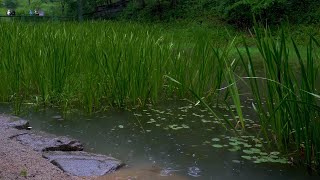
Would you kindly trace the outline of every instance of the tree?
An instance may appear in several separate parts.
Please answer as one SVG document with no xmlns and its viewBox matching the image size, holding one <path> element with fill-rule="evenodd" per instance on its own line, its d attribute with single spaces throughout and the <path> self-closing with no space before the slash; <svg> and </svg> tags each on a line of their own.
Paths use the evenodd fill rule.
<svg viewBox="0 0 320 180">
<path fill-rule="evenodd" d="M 174 8 L 177 6 L 177 0 L 171 0 L 171 7 Z"/>
<path fill-rule="evenodd" d="M 141 8 L 143 8 L 147 5 L 146 4 L 145 0 L 139 0 L 139 4 Z"/>
<path fill-rule="evenodd" d="M 4 7 L 5 7 L 9 9 L 14 9 L 18 6 L 18 2 L 15 0 L 4 0 L 3 3 Z"/>
<path fill-rule="evenodd" d="M 69 0 L 60 0 L 61 10 L 61 14 L 64 15 L 65 13 L 66 6 Z"/>
<path fill-rule="evenodd" d="M 83 20 L 83 7 L 82 0 L 77 0 L 78 4 L 78 20 L 81 21 Z"/>
</svg>

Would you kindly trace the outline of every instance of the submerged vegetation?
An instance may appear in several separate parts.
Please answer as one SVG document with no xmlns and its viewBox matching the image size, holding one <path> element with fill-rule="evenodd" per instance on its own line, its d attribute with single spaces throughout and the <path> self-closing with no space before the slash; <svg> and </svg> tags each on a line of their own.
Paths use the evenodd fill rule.
<svg viewBox="0 0 320 180">
<path fill-rule="evenodd" d="M 159 25 L 140 25 L 132 23 L 114 22 L 53 23 L 53 22 L 33 24 L 29 23 L 15 23 L 7 22 L 0 25 L 0 41 L 4 43 L 0 47 L 0 98 L 2 102 L 12 102 L 17 114 L 24 103 L 30 103 L 36 106 L 60 106 L 66 114 L 72 108 L 83 108 L 89 113 L 104 110 L 111 106 L 123 108 L 141 106 L 170 98 L 192 98 L 194 94 L 203 103 L 221 102 L 235 110 L 229 112 L 236 121 L 234 129 L 245 129 L 246 125 L 243 115 L 243 99 L 249 97 L 253 99 L 252 106 L 261 124 L 261 132 L 271 145 L 275 144 L 284 152 L 295 152 L 310 168 L 319 167 L 320 159 L 320 113 L 319 76 L 320 44 L 317 36 L 308 35 L 308 43 L 298 43 L 292 35 L 284 30 L 271 34 L 270 30 L 257 27 L 250 38 L 234 37 L 233 33 L 222 33 L 202 26 L 189 30 L 168 30 Z M 171 124 L 169 128 L 176 130 L 190 128 L 187 124 Z M 243 151 L 247 154 L 266 154 L 253 147 Z M 250 146 L 239 140 L 233 143 L 232 150 L 240 145 Z M 254 157 L 255 161 L 264 162 L 263 158 Z M 267 157 L 276 157 L 279 153 L 273 153 Z M 224 119 L 212 109 L 215 116 Z M 221 148 L 220 144 L 214 144 L 214 148 Z M 244 156 L 245 159 L 253 159 L 248 156 Z M 148 125 L 155 122 L 149 120 Z M 216 138 L 214 142 L 221 141 Z M 226 119 L 227 123 L 232 124 Z"/>
</svg>

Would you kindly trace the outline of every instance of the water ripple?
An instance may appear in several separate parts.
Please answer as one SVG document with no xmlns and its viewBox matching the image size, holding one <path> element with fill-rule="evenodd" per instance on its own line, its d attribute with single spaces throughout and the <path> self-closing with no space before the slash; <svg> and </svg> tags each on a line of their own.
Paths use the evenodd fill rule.
<svg viewBox="0 0 320 180">
<path fill-rule="evenodd" d="M 193 177 L 198 177 L 202 175 L 200 175 L 201 171 L 200 168 L 193 166 L 194 167 L 189 167 L 188 170 L 188 175 L 192 176 Z"/>
</svg>

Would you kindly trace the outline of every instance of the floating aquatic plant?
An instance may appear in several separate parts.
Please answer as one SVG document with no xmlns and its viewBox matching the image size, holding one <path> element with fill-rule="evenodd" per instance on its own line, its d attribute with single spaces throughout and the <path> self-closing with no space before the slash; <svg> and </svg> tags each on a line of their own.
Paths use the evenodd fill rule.
<svg viewBox="0 0 320 180">
<path fill-rule="evenodd" d="M 212 138 L 211 140 L 215 142 L 219 142 L 221 140 L 218 138 Z"/>
<path fill-rule="evenodd" d="M 122 129 L 123 128 L 125 127 L 122 125 L 117 126 Z"/>
<path fill-rule="evenodd" d="M 217 144 L 213 144 L 212 146 L 216 148 L 221 148 L 225 146 L 218 144 Z"/>
</svg>

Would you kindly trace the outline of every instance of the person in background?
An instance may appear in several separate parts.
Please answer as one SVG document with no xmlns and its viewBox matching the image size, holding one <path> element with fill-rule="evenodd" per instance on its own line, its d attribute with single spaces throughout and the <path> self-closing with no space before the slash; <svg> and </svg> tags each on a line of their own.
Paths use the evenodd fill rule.
<svg viewBox="0 0 320 180">
<path fill-rule="evenodd" d="M 15 16 L 15 11 L 11 9 L 8 9 L 7 12 L 7 16 Z"/>
<path fill-rule="evenodd" d="M 34 14 L 37 16 L 39 16 L 39 11 L 38 10 L 34 10 Z"/>
<path fill-rule="evenodd" d="M 32 16 L 33 16 L 33 11 L 31 10 L 29 10 L 29 15 Z"/>
<path fill-rule="evenodd" d="M 44 11 L 43 10 L 39 10 L 39 16 L 44 16 Z"/>
</svg>

